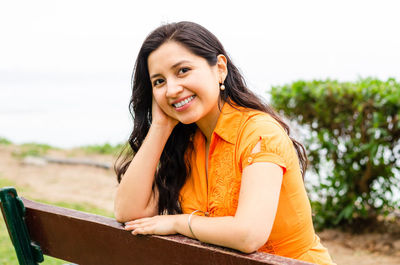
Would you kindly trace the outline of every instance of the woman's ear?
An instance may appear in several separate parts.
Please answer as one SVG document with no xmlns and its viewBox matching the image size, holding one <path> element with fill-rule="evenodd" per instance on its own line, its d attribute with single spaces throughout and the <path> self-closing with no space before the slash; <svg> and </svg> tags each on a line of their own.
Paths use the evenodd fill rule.
<svg viewBox="0 0 400 265">
<path fill-rule="evenodd" d="M 220 83 L 224 83 L 225 80 L 228 73 L 227 64 L 227 59 L 223 54 L 219 54 L 217 57 L 217 63 L 219 78 Z"/>
</svg>

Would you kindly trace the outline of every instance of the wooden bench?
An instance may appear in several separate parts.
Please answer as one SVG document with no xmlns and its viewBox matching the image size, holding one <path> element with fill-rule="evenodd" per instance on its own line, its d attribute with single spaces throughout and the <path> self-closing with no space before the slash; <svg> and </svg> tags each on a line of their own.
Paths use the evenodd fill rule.
<svg viewBox="0 0 400 265">
<path fill-rule="evenodd" d="M 11 239 L 17 254 L 18 260 L 21 265 L 33 265 L 43 261 L 43 254 L 83 265 L 170 265 L 185 264 L 196 265 L 205 264 L 254 265 L 259 264 L 282 265 L 301 265 L 312 264 L 288 258 L 258 252 L 251 254 L 245 254 L 232 250 L 199 242 L 180 235 L 166 236 L 134 236 L 124 230 L 122 225 L 111 218 L 39 203 L 18 197 L 15 189 L 10 187 L 0 189 L 1 208 Z"/>
</svg>

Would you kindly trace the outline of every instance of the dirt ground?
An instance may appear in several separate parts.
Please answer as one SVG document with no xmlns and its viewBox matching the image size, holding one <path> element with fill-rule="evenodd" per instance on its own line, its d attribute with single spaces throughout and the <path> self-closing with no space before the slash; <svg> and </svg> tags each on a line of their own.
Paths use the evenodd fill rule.
<svg viewBox="0 0 400 265">
<path fill-rule="evenodd" d="M 21 147 L 12 145 L 0 146 L 0 178 L 9 180 L 22 188 L 18 195 L 31 199 L 44 199 L 48 201 L 78 202 L 84 202 L 112 212 L 113 208 L 113 200 L 117 184 L 116 178 L 113 171 L 92 166 L 80 165 L 66 165 L 51 163 L 44 165 L 28 163 L 16 155 L 21 152 Z M 326 230 L 319 233 L 322 242 L 328 249 L 333 259 L 337 264 L 358 265 L 378 264 L 383 265 L 400 265 L 400 236 L 387 233 L 372 233 L 355 235 L 337 230 Z M 45 155 L 54 158 L 69 158 L 80 159 L 112 164 L 115 158 L 109 155 L 89 155 L 79 150 L 51 150 Z"/>
</svg>

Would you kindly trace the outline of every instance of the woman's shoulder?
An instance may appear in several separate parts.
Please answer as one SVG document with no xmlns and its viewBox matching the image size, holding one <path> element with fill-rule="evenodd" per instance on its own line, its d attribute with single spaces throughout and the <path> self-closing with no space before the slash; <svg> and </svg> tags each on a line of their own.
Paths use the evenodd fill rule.
<svg viewBox="0 0 400 265">
<path fill-rule="evenodd" d="M 283 136 L 288 136 L 285 130 L 279 122 L 272 116 L 268 113 L 258 110 L 251 109 L 247 108 L 242 108 L 243 117 L 241 129 L 242 133 L 245 131 L 257 131 L 267 133 L 275 133 L 280 134 Z"/>
<path fill-rule="evenodd" d="M 216 131 L 223 135 L 228 134 L 228 130 L 230 135 L 236 135 L 235 140 L 238 145 L 247 145 L 254 142 L 261 137 L 272 140 L 286 141 L 291 143 L 286 131 L 278 121 L 271 115 L 265 112 L 232 104 L 225 104 L 223 107 L 223 118 L 218 121 L 217 127 Z"/>
<path fill-rule="evenodd" d="M 284 129 L 276 119 L 271 115 L 261 111 L 249 109 L 242 109 L 243 117 L 241 125 L 239 129 L 237 144 L 238 155 L 241 167 L 244 168 L 254 162 L 269 162 L 277 164 L 286 170 L 291 163 L 293 154 L 293 146 L 292 142 Z M 259 147 L 259 152 L 253 152 L 257 144 Z"/>
<path fill-rule="evenodd" d="M 238 136 L 238 145 L 239 149 L 244 150 L 253 146 L 260 141 L 265 146 L 264 151 L 278 153 L 285 157 L 293 155 L 293 143 L 283 126 L 270 114 L 256 110 L 248 109 L 243 112 L 244 117 L 240 126 Z"/>
</svg>

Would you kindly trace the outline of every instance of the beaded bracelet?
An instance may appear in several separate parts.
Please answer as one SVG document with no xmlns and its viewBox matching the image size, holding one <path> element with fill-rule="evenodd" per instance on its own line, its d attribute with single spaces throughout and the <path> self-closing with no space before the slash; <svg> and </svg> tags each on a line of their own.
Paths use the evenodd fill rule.
<svg viewBox="0 0 400 265">
<path fill-rule="evenodd" d="M 203 213 L 206 216 L 208 216 L 208 213 L 205 212 L 200 210 L 196 210 L 194 211 L 189 215 L 188 220 L 188 226 L 194 238 L 197 239 L 197 238 L 193 232 L 193 231 L 191 227 L 191 219 L 194 213 L 199 212 Z"/>
</svg>

